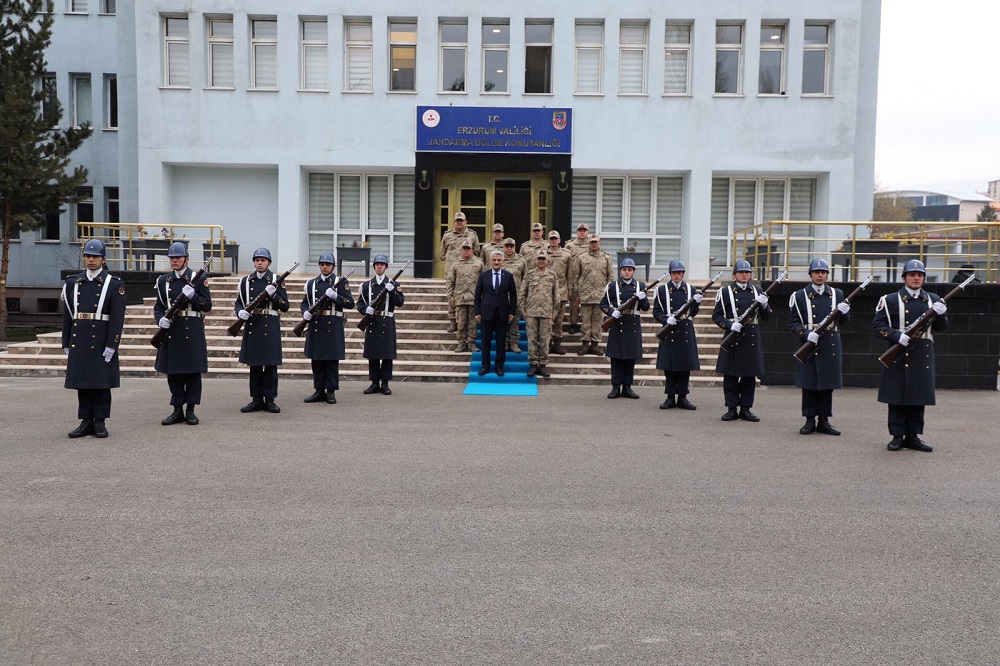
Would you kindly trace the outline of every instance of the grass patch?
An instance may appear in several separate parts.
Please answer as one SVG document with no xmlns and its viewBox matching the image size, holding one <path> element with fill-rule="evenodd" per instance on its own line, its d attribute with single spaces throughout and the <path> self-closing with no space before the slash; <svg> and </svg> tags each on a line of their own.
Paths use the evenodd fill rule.
<svg viewBox="0 0 1000 666">
<path fill-rule="evenodd" d="M 25 328 L 19 327 L 9 327 L 7 330 L 7 342 L 14 343 L 35 341 L 36 337 L 40 334 L 55 332 L 62 330 L 56 327 L 29 327 Z"/>
</svg>

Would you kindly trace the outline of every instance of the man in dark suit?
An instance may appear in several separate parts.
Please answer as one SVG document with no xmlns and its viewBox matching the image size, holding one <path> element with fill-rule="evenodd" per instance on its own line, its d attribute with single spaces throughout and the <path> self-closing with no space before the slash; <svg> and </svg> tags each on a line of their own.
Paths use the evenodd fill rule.
<svg viewBox="0 0 1000 666">
<path fill-rule="evenodd" d="M 484 375 L 489 372 L 491 347 L 495 337 L 497 350 L 495 368 L 498 376 L 503 376 L 506 354 L 508 325 L 513 321 L 517 306 L 517 291 L 512 273 L 503 269 L 503 252 L 493 251 L 490 257 L 491 268 L 481 273 L 476 285 L 474 300 L 474 314 L 476 321 L 481 324 L 483 337 L 482 364 L 479 374 Z"/>
</svg>

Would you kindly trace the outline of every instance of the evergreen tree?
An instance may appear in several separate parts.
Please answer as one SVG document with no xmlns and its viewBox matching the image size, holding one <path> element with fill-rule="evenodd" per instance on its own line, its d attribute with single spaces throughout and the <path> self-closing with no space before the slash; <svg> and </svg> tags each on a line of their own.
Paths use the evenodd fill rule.
<svg viewBox="0 0 1000 666">
<path fill-rule="evenodd" d="M 7 317 L 6 285 L 9 268 L 9 248 L 12 230 L 35 230 L 44 224 L 45 213 L 58 211 L 61 205 L 72 198 L 77 188 L 86 182 L 87 170 L 79 165 L 67 174 L 71 155 L 92 132 L 90 125 L 63 130 L 55 129 L 63 113 L 55 96 L 41 87 L 40 82 L 46 66 L 44 51 L 51 43 L 53 16 L 53 0 L 0 0 L 0 218 L 2 242 L 0 261 L 0 341 L 6 340 Z"/>
<path fill-rule="evenodd" d="M 997 213 L 992 204 L 993 203 L 989 203 L 984 204 L 983 208 L 976 218 L 977 222 L 996 222 L 998 219 Z"/>
</svg>

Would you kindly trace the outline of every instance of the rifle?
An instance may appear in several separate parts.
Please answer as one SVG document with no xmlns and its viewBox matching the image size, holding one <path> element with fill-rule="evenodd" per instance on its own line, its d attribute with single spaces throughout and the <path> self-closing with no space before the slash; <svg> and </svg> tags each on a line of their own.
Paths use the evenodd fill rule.
<svg viewBox="0 0 1000 666">
<path fill-rule="evenodd" d="M 755 300 L 737 320 L 737 323 L 744 325 L 755 317 L 761 307 L 759 303 Z M 720 346 L 723 351 L 730 351 L 738 338 L 742 335 L 743 331 L 738 332 L 730 330 L 724 337 Z M 764 295 L 768 295 L 770 291 L 782 281 L 787 275 L 787 271 L 783 271 L 764 291 Z"/>
<path fill-rule="evenodd" d="M 904 334 L 913 340 L 921 337 L 926 331 L 937 315 L 932 309 L 928 308 L 918 319 L 905 329 Z M 896 342 L 877 359 L 888 369 L 896 359 L 907 347 Z M 977 277 L 973 274 L 940 299 L 946 303 L 955 296 Z"/>
<path fill-rule="evenodd" d="M 333 302 L 325 293 L 314 303 L 314 304 L 308 311 L 310 315 L 314 316 Z M 293 332 L 297 337 L 301 337 L 310 320 L 304 318 L 293 328 Z M 353 274 L 354 270 L 352 267 L 345 275 L 339 277 L 335 282 L 331 288 L 335 291 Z"/>
<path fill-rule="evenodd" d="M 842 314 L 836 307 L 815 327 L 814 331 L 817 335 L 821 335 L 838 322 Z M 805 341 L 793 355 L 799 362 L 804 362 L 815 351 L 816 343 Z M 863 291 L 874 278 L 874 276 L 869 276 L 866 280 L 857 287 L 851 294 L 846 297 L 845 301 L 849 303 Z"/>
<path fill-rule="evenodd" d="M 251 312 L 256 309 L 260 308 L 264 301 L 270 298 L 266 291 L 262 291 L 250 304 L 246 305 L 244 309 Z M 245 322 L 243 319 L 238 319 L 226 329 L 230 335 L 234 337 L 239 334 Z M 274 280 L 274 284 L 281 286 L 290 273 L 294 271 L 300 264 L 296 261 L 293 266 Z"/>
<path fill-rule="evenodd" d="M 634 307 L 638 300 L 638 290 L 635 295 L 626 300 L 619 308 L 612 309 L 625 310 Z M 607 332 L 614 324 L 618 320 L 610 315 L 603 320 L 601 327 L 602 331 Z M 657 285 L 668 277 L 668 273 L 665 273 L 652 283 L 646 286 L 645 290 L 648 291 L 656 288 Z"/>
<path fill-rule="evenodd" d="M 389 292 L 384 289 L 383 290 L 370 305 L 376 312 L 384 302 Z M 365 314 L 361 319 L 357 325 L 358 329 L 365 332 L 374 315 Z M 408 260 L 391 279 L 391 281 L 395 282 L 410 264 L 412 260 Z"/>
<path fill-rule="evenodd" d="M 175 301 L 171 307 L 165 312 L 164 317 L 172 321 L 178 311 L 182 310 L 187 305 L 188 301 L 187 297 L 181 294 Z M 160 327 L 150 340 L 150 344 L 155 348 L 159 349 L 168 330 Z M 194 285 L 210 268 L 213 258 L 210 257 L 203 267 L 194 274 L 189 284 Z"/>
<path fill-rule="evenodd" d="M 662 341 L 677 328 L 677 324 L 666 324 L 656 333 L 656 337 Z M 693 307 L 696 302 L 693 296 L 673 314 L 676 319 L 684 315 Z M 701 290 L 696 291 L 697 294 L 701 294 L 711 288 L 716 281 L 722 276 L 723 271 L 719 271 Z"/>
</svg>

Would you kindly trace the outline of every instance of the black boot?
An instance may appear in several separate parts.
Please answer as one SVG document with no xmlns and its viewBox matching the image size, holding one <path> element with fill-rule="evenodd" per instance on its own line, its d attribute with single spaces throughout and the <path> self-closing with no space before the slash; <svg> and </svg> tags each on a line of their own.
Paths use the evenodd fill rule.
<svg viewBox="0 0 1000 666">
<path fill-rule="evenodd" d="M 326 394 L 326 400 L 327 404 L 337 404 L 337 400 L 335 396 L 335 391 L 328 391 Z"/>
<path fill-rule="evenodd" d="M 829 423 L 828 417 L 819 416 L 818 423 L 816 427 L 816 431 L 825 434 L 834 436 L 838 436 L 842 433 Z"/>
<path fill-rule="evenodd" d="M 661 409 L 672 409 L 676 407 L 677 403 L 674 395 L 668 395 L 664 402 L 658 407 Z"/>
<path fill-rule="evenodd" d="M 368 395 L 374 394 L 380 392 L 380 387 L 378 381 L 373 381 L 363 392 L 363 394 Z"/>
<path fill-rule="evenodd" d="M 549 378 L 551 375 L 546 369 L 545 365 L 538 365 L 537 368 L 537 373 L 539 377 L 545 378 Z"/>
<path fill-rule="evenodd" d="M 608 399 L 615 399 L 621 397 L 621 389 L 619 385 L 614 385 L 611 391 L 607 396 Z"/>
<path fill-rule="evenodd" d="M 677 400 L 677 407 L 681 409 L 690 410 L 692 411 L 698 408 L 690 402 L 685 395 L 680 395 Z"/>
<path fill-rule="evenodd" d="M 559 337 L 554 337 L 552 344 L 552 353 L 559 355 L 565 355 L 566 353 L 561 344 L 562 338 L 561 336 Z"/>
<path fill-rule="evenodd" d="M 742 408 L 739 413 L 739 418 L 746 421 L 753 422 L 759 422 L 760 418 L 755 415 L 749 408 Z"/>
<path fill-rule="evenodd" d="M 77 428 L 67 434 L 69 438 L 77 438 L 93 434 L 94 430 L 94 425 L 92 420 L 88 419 L 83 419 Z"/>
<path fill-rule="evenodd" d="M 813 434 L 817 429 L 815 417 L 807 417 L 804 425 L 800 428 L 799 433 L 803 435 Z"/>
<path fill-rule="evenodd" d="M 538 366 L 534 364 L 529 364 L 529 369 L 527 373 L 528 378 L 529 377 L 533 377 L 537 374 Z"/>
<path fill-rule="evenodd" d="M 909 434 L 904 438 L 903 445 L 904 447 L 918 451 L 925 452 L 932 452 L 933 448 L 922 440 L 915 434 Z"/>
<path fill-rule="evenodd" d="M 280 413 L 280 407 L 276 405 L 276 404 L 273 398 L 266 398 L 264 401 L 264 407 L 268 412 L 273 414 Z"/>
<path fill-rule="evenodd" d="M 380 389 L 381 394 L 387 396 L 392 395 L 392 391 L 389 387 L 387 382 L 382 382 Z"/>
<path fill-rule="evenodd" d="M 887 450 L 892 451 L 898 451 L 902 448 L 904 440 L 904 436 L 894 436 L 892 440 L 887 444 Z"/>
<path fill-rule="evenodd" d="M 721 420 L 726 422 L 733 421 L 737 419 L 738 415 L 736 408 L 730 407 L 726 413 L 721 417 Z"/>
<path fill-rule="evenodd" d="M 582 341 L 580 349 L 576 354 L 582 356 L 588 354 L 590 344 L 589 341 Z"/>
<path fill-rule="evenodd" d="M 621 394 L 623 397 L 631 399 L 638 399 L 641 397 L 633 391 L 631 385 L 625 385 L 622 389 Z"/>
<path fill-rule="evenodd" d="M 304 403 L 312 403 L 321 402 L 326 400 L 327 396 L 326 392 L 321 390 L 316 390 L 313 394 L 303 400 Z"/>
<path fill-rule="evenodd" d="M 181 406 L 175 406 L 172 413 L 161 421 L 161 425 L 166 426 L 172 425 L 184 422 L 185 418 Z"/>
<path fill-rule="evenodd" d="M 100 438 L 107 438 L 109 435 L 108 431 L 106 428 L 104 420 L 95 420 L 93 427 L 93 433 L 95 437 Z"/>
<path fill-rule="evenodd" d="M 249 413 L 264 410 L 264 402 L 262 398 L 254 398 L 252 401 L 239 410 L 244 413 Z"/>
<path fill-rule="evenodd" d="M 188 404 L 185 418 L 185 422 L 189 425 L 198 425 L 200 422 L 194 411 L 195 405 L 193 404 Z"/>
</svg>

